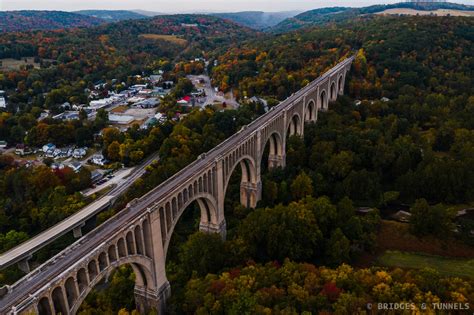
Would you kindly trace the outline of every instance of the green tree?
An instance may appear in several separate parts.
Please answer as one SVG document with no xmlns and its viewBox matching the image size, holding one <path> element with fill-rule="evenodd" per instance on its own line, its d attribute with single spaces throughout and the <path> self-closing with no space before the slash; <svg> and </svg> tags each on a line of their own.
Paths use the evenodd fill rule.
<svg viewBox="0 0 474 315">
<path fill-rule="evenodd" d="M 293 181 L 291 185 L 291 193 L 294 200 L 299 200 L 307 196 L 311 196 L 313 192 L 312 180 L 311 179 L 305 172 L 301 172 Z"/>
</svg>

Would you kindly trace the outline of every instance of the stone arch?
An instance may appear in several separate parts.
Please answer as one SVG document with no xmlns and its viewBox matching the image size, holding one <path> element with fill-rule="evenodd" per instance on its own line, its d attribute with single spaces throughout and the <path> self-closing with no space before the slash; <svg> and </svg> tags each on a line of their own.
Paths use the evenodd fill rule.
<svg viewBox="0 0 474 315">
<path fill-rule="evenodd" d="M 132 231 L 128 231 L 126 235 L 126 239 L 127 251 L 128 255 L 132 255 L 136 253 L 135 245 L 134 243 L 134 239 Z"/>
<path fill-rule="evenodd" d="M 124 238 L 120 238 L 117 243 L 119 257 L 125 257 L 127 254 L 127 252 Z"/>
<path fill-rule="evenodd" d="M 54 309 L 54 311 L 57 315 L 59 313 L 64 314 L 68 314 L 68 309 L 65 298 L 63 294 L 62 288 L 59 286 L 53 290 L 51 295 Z"/>
<path fill-rule="evenodd" d="M 337 82 L 332 81 L 330 85 L 330 100 L 332 101 L 336 99 L 337 98 L 336 83 Z"/>
<path fill-rule="evenodd" d="M 169 246 L 174 229 L 178 223 L 179 219 L 188 206 L 190 206 L 194 201 L 198 204 L 200 211 L 200 230 L 207 232 L 215 232 L 208 227 L 217 226 L 219 217 L 218 211 L 217 202 L 213 196 L 208 193 L 201 193 L 196 195 L 191 198 L 179 209 L 179 213 L 177 218 L 171 227 L 166 237 L 164 246 L 165 260 L 166 260 L 167 251 Z"/>
<path fill-rule="evenodd" d="M 97 264 L 95 260 L 93 258 L 88 264 L 88 270 L 89 280 L 92 281 L 98 274 Z"/>
<path fill-rule="evenodd" d="M 254 208 L 256 204 L 260 197 L 259 186 L 259 176 L 254 158 L 248 155 L 245 155 L 238 159 L 232 166 L 226 176 L 224 187 L 224 196 L 227 191 L 228 185 L 234 171 L 238 164 L 240 165 L 242 174 L 241 177 L 240 200 L 241 204 L 246 207 Z"/>
<path fill-rule="evenodd" d="M 64 287 L 65 285 L 66 296 L 66 300 L 67 298 L 68 305 L 73 305 L 79 296 L 79 292 L 77 292 L 76 285 L 75 281 L 73 277 L 69 277 L 66 281 Z"/>
<path fill-rule="evenodd" d="M 207 183 L 208 185 L 207 177 L 207 173 L 204 173 L 203 178 L 202 176 L 203 182 L 203 192 L 206 193 L 208 192 L 208 188 Z"/>
<path fill-rule="evenodd" d="M 344 75 L 342 74 L 340 74 L 338 78 L 338 92 L 341 96 L 344 92 Z"/>
<path fill-rule="evenodd" d="M 299 114 L 298 113 L 294 113 L 289 121 L 288 126 L 288 130 L 287 134 L 290 136 L 295 135 L 301 135 L 302 133 L 301 123 L 301 118 Z"/>
<path fill-rule="evenodd" d="M 115 262 L 118 258 L 117 255 L 116 246 L 113 244 L 109 246 L 108 251 L 108 256 L 111 263 Z"/>
<path fill-rule="evenodd" d="M 175 221 L 177 217 L 178 208 L 177 207 L 177 202 L 176 197 L 173 197 L 172 200 L 171 204 L 172 210 L 172 215 L 173 221 Z"/>
<path fill-rule="evenodd" d="M 105 252 L 101 252 L 98 257 L 99 269 L 101 271 L 107 268 L 108 265 L 107 256 Z"/>
<path fill-rule="evenodd" d="M 261 152 L 261 156 L 259 157 L 260 169 L 262 165 L 262 159 L 264 158 L 264 154 L 267 143 L 269 144 L 268 159 L 268 168 L 271 169 L 277 167 L 284 167 L 285 163 L 285 155 L 282 135 L 277 131 L 272 131 L 267 137 L 263 143 L 263 146 Z"/>
<path fill-rule="evenodd" d="M 328 108 L 328 101 L 327 94 L 326 90 L 323 89 L 320 93 L 319 98 L 319 102 L 320 104 L 319 108 L 325 110 Z"/>
<path fill-rule="evenodd" d="M 140 225 L 137 225 L 134 230 L 136 250 L 136 253 L 139 255 L 144 255 L 145 253 L 144 244 L 142 234 L 142 230 Z"/>
<path fill-rule="evenodd" d="M 308 121 L 315 122 L 317 119 L 317 109 L 316 102 L 312 99 L 307 103 L 305 111 L 305 119 L 303 120 Z"/>
<path fill-rule="evenodd" d="M 127 264 L 131 266 L 135 274 L 135 286 L 142 289 L 147 288 L 153 290 L 155 289 L 153 279 L 153 261 L 150 259 L 143 256 L 132 255 L 125 257 L 119 259 L 114 265 L 110 265 L 99 273 L 92 281 L 92 279 L 80 293 L 73 304 L 69 304 L 69 312 L 62 314 L 76 314 L 82 303 L 93 288 L 98 283 L 111 272 L 112 269 Z"/>
<path fill-rule="evenodd" d="M 40 315 L 51 315 L 53 314 L 50 303 L 49 299 L 46 297 L 42 297 L 39 301 L 37 305 L 38 313 Z"/>
<path fill-rule="evenodd" d="M 152 257 L 153 246 L 152 241 L 152 237 L 151 230 L 148 219 L 145 219 L 142 224 L 142 228 L 143 236 L 144 240 L 145 252 L 144 254 L 148 257 Z"/>
<path fill-rule="evenodd" d="M 172 225 L 171 214 L 171 206 L 169 202 L 167 202 L 165 206 L 165 210 L 166 226 L 166 231 L 168 234 L 170 230 Z"/>
<path fill-rule="evenodd" d="M 85 291 L 87 287 L 89 282 L 87 276 L 86 270 L 84 268 L 80 268 L 82 269 L 79 269 L 76 275 L 77 283 L 78 281 L 79 294 L 81 294 Z"/>
</svg>

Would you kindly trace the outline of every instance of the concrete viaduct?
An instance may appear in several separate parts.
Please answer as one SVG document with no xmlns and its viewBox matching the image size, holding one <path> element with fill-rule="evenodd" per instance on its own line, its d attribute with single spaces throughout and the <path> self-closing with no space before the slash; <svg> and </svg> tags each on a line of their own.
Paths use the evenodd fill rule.
<svg viewBox="0 0 474 315">
<path fill-rule="evenodd" d="M 240 201 L 245 206 L 254 208 L 261 197 L 260 167 L 265 146 L 269 143 L 269 167 L 285 167 L 286 135 L 303 135 L 304 123 L 317 121 L 319 111 L 327 110 L 330 101 L 334 101 L 344 90 L 345 79 L 354 57 L 346 59 L 251 123 L 210 151 L 199 156 L 197 160 L 145 195 L 130 202 L 126 208 L 8 288 L 0 301 L 0 314 L 75 314 L 87 295 L 99 281 L 108 276 L 114 268 L 124 264 L 130 264 L 135 272 L 136 280 L 134 293 L 138 309 L 142 313 L 154 308 L 161 314 L 165 310 L 167 298 L 171 292 L 165 271 L 166 255 L 173 231 L 181 215 L 191 203 L 197 202 L 201 212 L 200 231 L 218 233 L 225 237 L 226 225 L 224 214 L 224 201 L 228 183 L 235 168 L 240 167 L 242 172 L 240 195 Z"/>
</svg>

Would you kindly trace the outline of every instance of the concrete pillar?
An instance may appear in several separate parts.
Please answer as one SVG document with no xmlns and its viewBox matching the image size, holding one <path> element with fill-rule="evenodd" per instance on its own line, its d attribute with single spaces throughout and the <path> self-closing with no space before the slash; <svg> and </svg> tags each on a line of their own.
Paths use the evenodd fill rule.
<svg viewBox="0 0 474 315">
<path fill-rule="evenodd" d="M 280 155 L 274 154 L 269 154 L 268 168 L 270 169 L 279 168 L 277 167 L 284 168 L 286 164 L 286 154 L 284 153 Z"/>
<path fill-rule="evenodd" d="M 167 279 L 165 266 L 166 260 L 166 254 L 162 237 L 159 213 L 160 212 L 155 210 L 150 212 L 149 218 L 152 249 L 152 257 L 154 264 L 153 276 L 156 283 L 148 283 L 146 288 L 142 287 L 135 287 L 135 293 L 136 303 L 139 308 L 140 313 L 146 313 L 146 310 L 156 309 L 160 314 L 164 314 L 166 307 L 166 301 L 171 293 L 170 285 Z"/>
<path fill-rule="evenodd" d="M 83 223 L 79 226 L 74 228 L 73 230 L 73 234 L 74 238 L 78 238 L 82 237 L 82 228 L 85 224 L 86 223 Z"/>
<path fill-rule="evenodd" d="M 216 171 L 215 176 L 213 179 L 215 182 L 214 188 L 215 187 L 214 197 L 216 198 L 216 221 L 206 227 L 202 227 L 203 229 L 207 229 L 207 231 L 218 233 L 225 239 L 226 237 L 226 224 L 224 212 L 225 193 L 224 188 L 224 176 L 223 159 L 215 159 L 215 169 Z"/>
<path fill-rule="evenodd" d="M 199 226 L 199 230 L 202 232 L 207 233 L 215 233 L 221 235 L 222 239 L 225 240 L 226 238 L 226 223 L 225 219 L 222 219 L 221 221 L 217 223 L 207 222 L 201 222 Z"/>
<path fill-rule="evenodd" d="M 244 182 L 241 183 L 240 191 L 241 191 L 240 197 L 240 201 L 243 206 L 250 208 L 255 208 L 257 204 L 258 201 L 261 200 L 262 186 L 260 178 L 260 176 L 258 176 L 258 180 L 256 183 Z"/>
<path fill-rule="evenodd" d="M 31 272 L 30 271 L 29 261 L 31 258 L 31 256 L 28 257 L 18 262 L 18 268 L 22 271 L 27 274 Z"/>
<path fill-rule="evenodd" d="M 140 314 L 147 314 L 153 310 L 157 311 L 160 315 L 166 313 L 166 300 L 170 297 L 171 293 L 171 288 L 169 282 L 166 282 L 160 287 L 156 290 L 151 289 L 144 287 L 135 286 L 134 293 L 135 300 L 137 308 Z"/>
</svg>

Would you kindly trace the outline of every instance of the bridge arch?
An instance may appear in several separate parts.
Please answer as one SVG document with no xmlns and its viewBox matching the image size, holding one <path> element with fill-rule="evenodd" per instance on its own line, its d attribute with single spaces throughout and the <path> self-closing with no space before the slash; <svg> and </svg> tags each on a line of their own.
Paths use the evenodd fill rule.
<svg viewBox="0 0 474 315">
<path fill-rule="evenodd" d="M 256 207 L 257 202 L 259 198 L 259 174 L 257 174 L 257 165 L 255 159 L 250 155 L 244 155 L 236 159 L 230 167 L 224 183 L 224 195 L 226 194 L 229 184 L 231 178 L 234 171 L 238 165 L 240 165 L 241 171 L 240 198 L 240 201 L 243 206 L 252 208 Z"/>
<path fill-rule="evenodd" d="M 330 87 L 330 100 L 333 101 L 337 98 L 336 83 L 337 82 L 332 81 Z"/>
<path fill-rule="evenodd" d="M 268 135 L 266 139 L 265 138 L 263 144 L 263 149 L 259 157 L 260 169 L 262 171 L 263 160 L 266 148 L 268 143 L 268 168 L 270 169 L 278 167 L 285 167 L 285 155 L 283 139 L 282 135 L 277 131 L 273 131 Z"/>
<path fill-rule="evenodd" d="M 300 116 L 298 113 L 294 113 L 289 121 L 287 131 L 287 135 L 291 136 L 293 135 L 297 135 L 301 136 L 302 134 L 302 125 L 301 127 L 302 121 Z"/>
<path fill-rule="evenodd" d="M 168 250 L 169 245 L 171 241 L 171 237 L 176 226 L 181 216 L 188 207 L 194 202 L 198 204 L 200 211 L 200 230 L 207 232 L 217 232 L 211 229 L 218 226 L 219 217 L 217 205 L 217 202 L 213 196 L 208 193 L 203 192 L 192 196 L 179 208 L 177 217 L 176 218 L 168 229 L 161 224 L 162 231 L 162 238 L 164 242 L 164 249 L 165 261 Z M 164 221 L 162 215 L 166 216 L 162 210 L 164 208 L 160 208 L 160 222 L 162 223 Z"/>
<path fill-rule="evenodd" d="M 325 89 L 324 89 L 320 92 L 319 99 L 319 104 L 320 104 L 319 108 L 325 110 L 329 109 L 328 108 L 328 102 L 327 93 Z"/>
<path fill-rule="evenodd" d="M 316 102 L 312 99 L 310 99 L 307 103 L 305 110 L 305 121 L 314 122 L 317 120 L 317 107 Z"/>
<path fill-rule="evenodd" d="M 84 300 L 85 300 L 87 296 L 99 282 L 110 274 L 112 270 L 127 264 L 131 266 L 135 274 L 135 287 L 138 288 L 154 289 L 153 284 L 152 269 L 153 271 L 153 262 L 149 258 L 139 255 L 134 255 L 125 257 L 109 265 L 92 279 L 88 280 L 87 284 L 83 283 L 83 287 L 77 292 L 75 288 L 77 284 L 70 282 L 75 280 L 71 277 L 67 280 L 64 286 L 66 290 L 66 296 L 69 307 L 68 312 L 63 312 L 63 314 L 76 314 Z M 83 273 L 82 268 L 76 273 L 76 279 L 79 279 L 79 274 Z M 46 309 L 45 314 L 53 314 L 48 312 L 51 310 Z M 73 292 L 73 290 L 77 293 L 68 294 L 68 291 Z M 58 286 L 55 290 L 62 288 Z M 46 307 L 41 306 L 42 310 Z M 39 315 L 43 313 L 40 310 Z M 63 295 L 60 299 L 64 299 Z M 39 304 L 37 309 L 40 309 Z M 45 304 L 45 302 L 39 302 Z"/>
<path fill-rule="evenodd" d="M 340 74 L 338 78 L 338 94 L 342 95 L 344 92 L 344 75 L 342 74 Z"/>
</svg>

